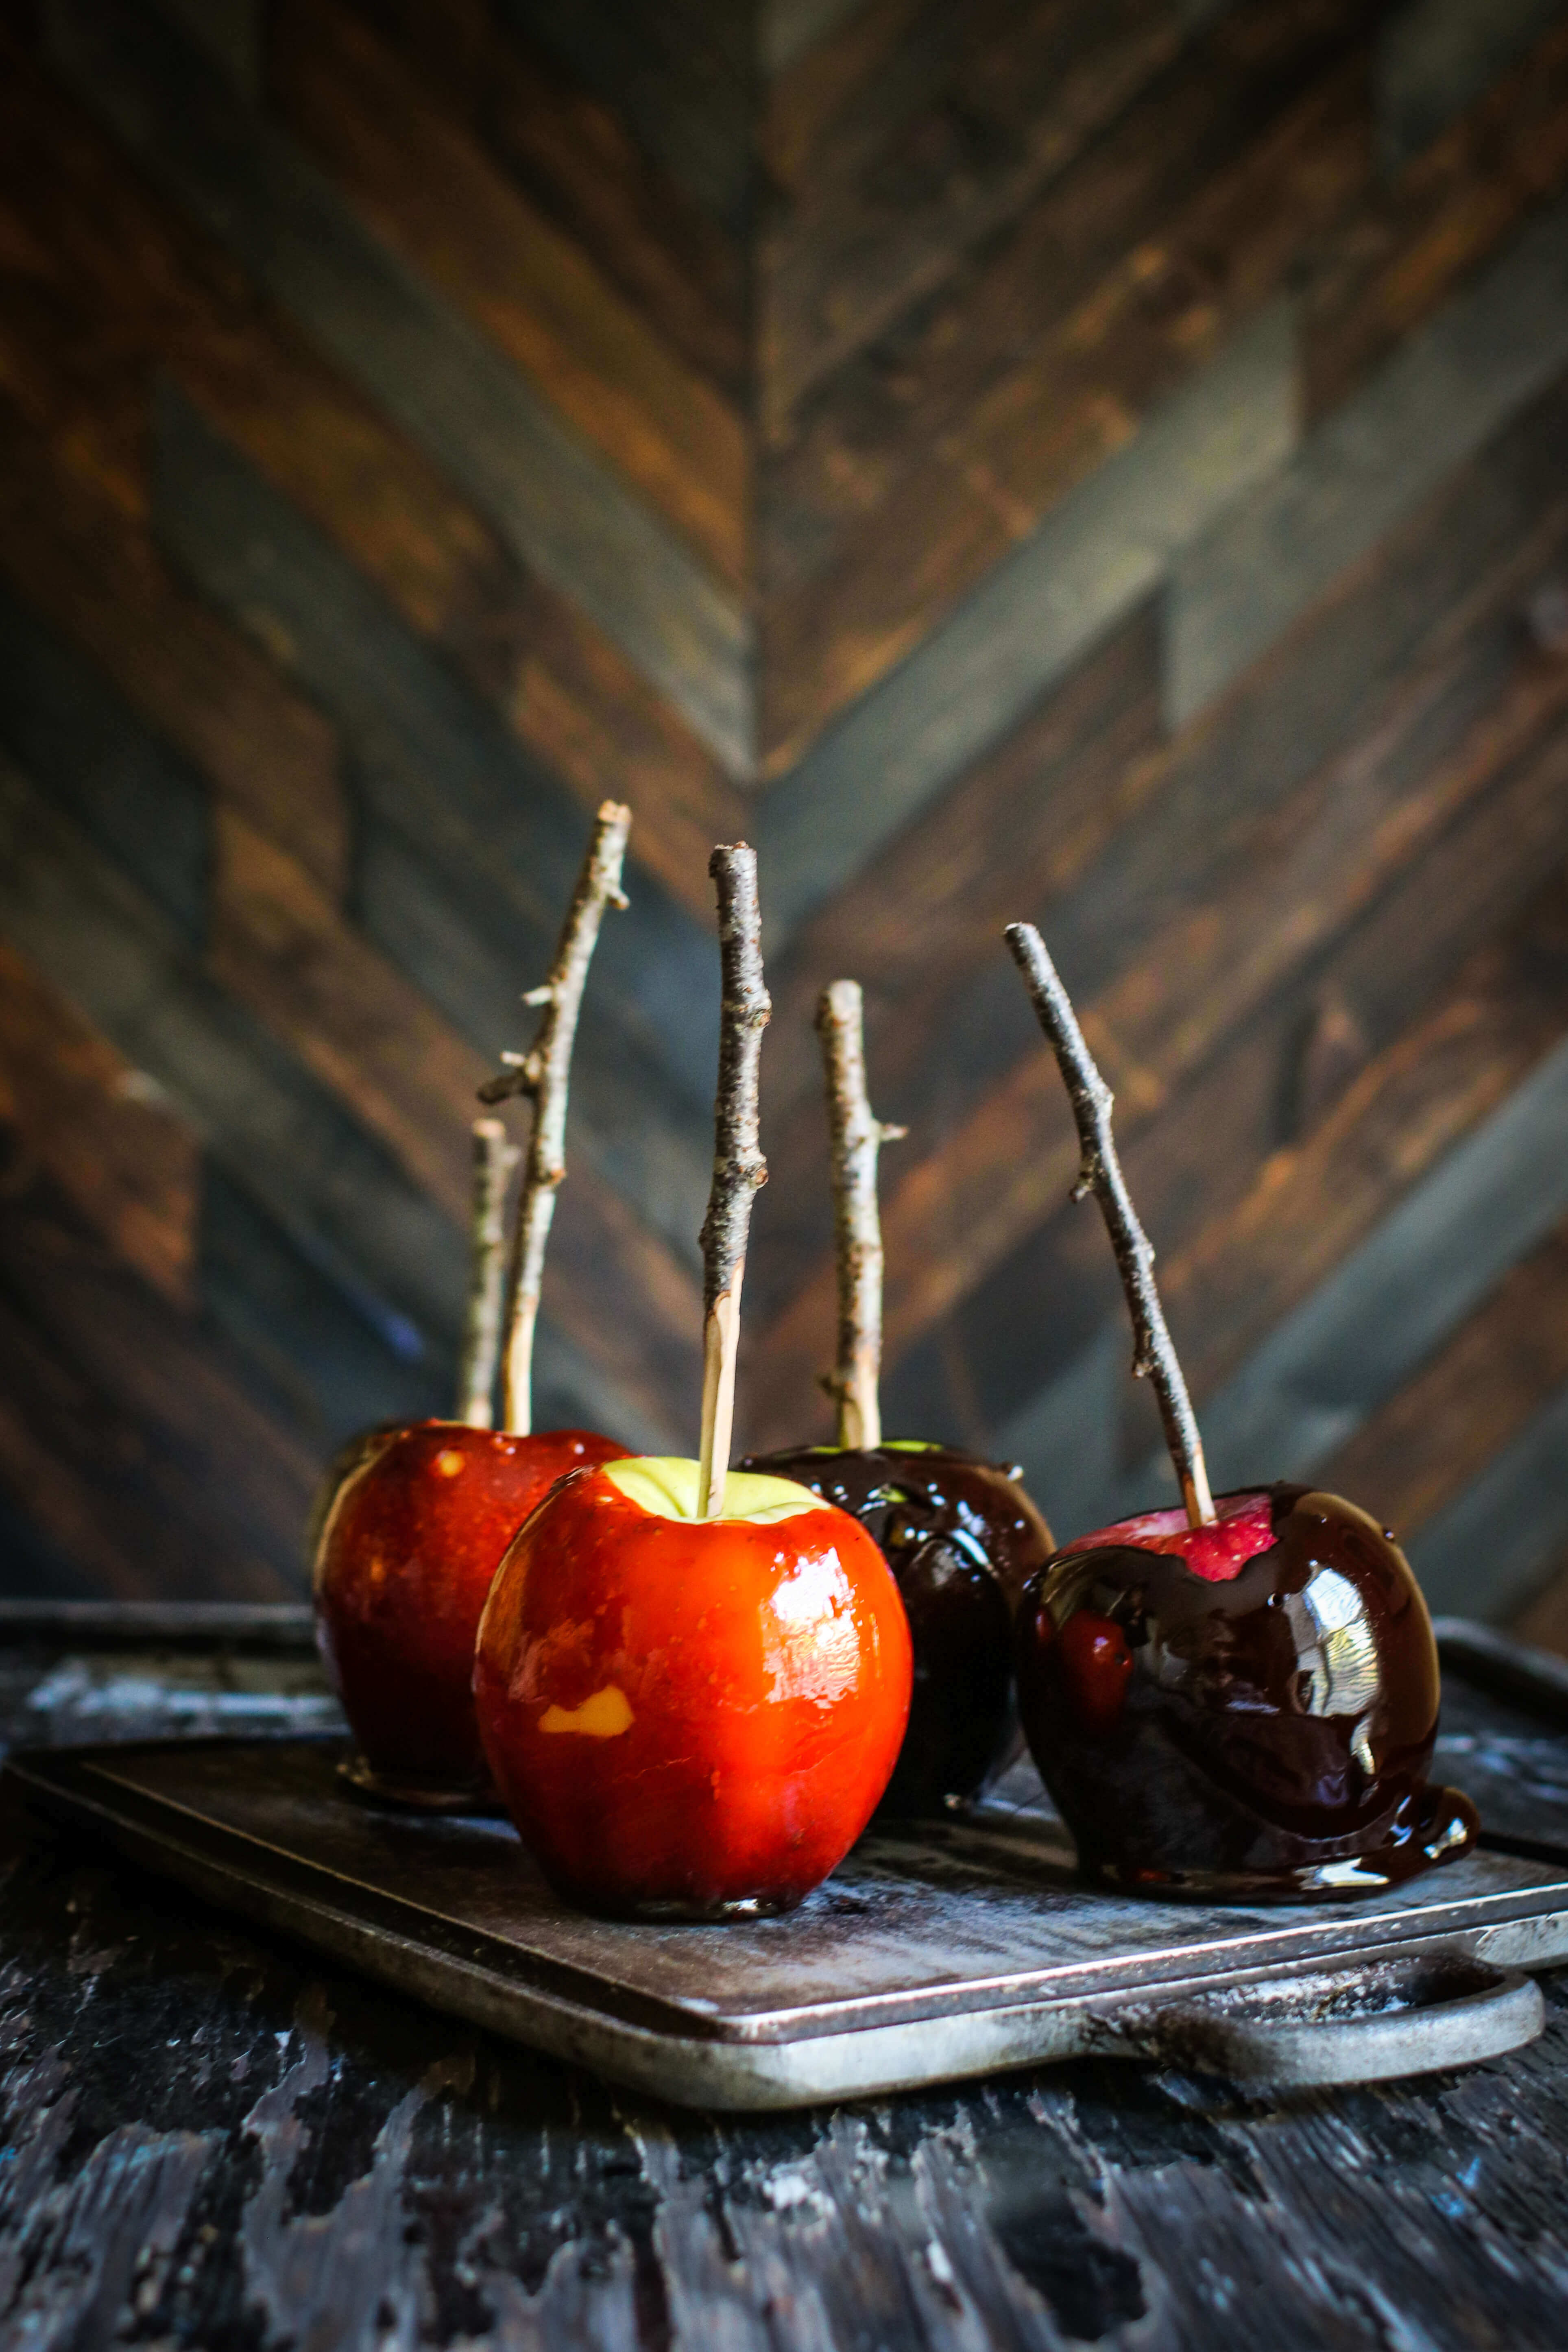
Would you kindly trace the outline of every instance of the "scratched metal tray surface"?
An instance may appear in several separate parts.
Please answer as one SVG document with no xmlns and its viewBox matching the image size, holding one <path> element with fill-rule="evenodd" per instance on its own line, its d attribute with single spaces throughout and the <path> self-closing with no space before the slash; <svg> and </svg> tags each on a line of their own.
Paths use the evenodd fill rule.
<svg viewBox="0 0 1568 2352">
<path fill-rule="evenodd" d="M 679 2104 L 733 2108 L 782 2106 L 907 2087 L 1098 2051 L 1279 2084 L 1373 2079 L 1498 2055 L 1540 2030 L 1541 1994 L 1521 1970 L 1568 1958 L 1568 1858 L 1483 1852 L 1371 1900 L 1301 1907 L 1173 1906 L 1089 1891 L 1075 1879 L 1071 1849 L 1026 1766 L 992 1802 L 964 1816 L 868 1834 L 837 1874 L 789 1918 L 714 1927 L 614 1925 L 587 1918 L 550 1894 L 507 1822 L 480 1817 L 417 1818 L 358 1801 L 339 1778 L 339 1738 L 165 1741 L 18 1754 L 5 1769 L 35 1805 L 107 1834 L 140 1862 L 427 2002 Z"/>
</svg>

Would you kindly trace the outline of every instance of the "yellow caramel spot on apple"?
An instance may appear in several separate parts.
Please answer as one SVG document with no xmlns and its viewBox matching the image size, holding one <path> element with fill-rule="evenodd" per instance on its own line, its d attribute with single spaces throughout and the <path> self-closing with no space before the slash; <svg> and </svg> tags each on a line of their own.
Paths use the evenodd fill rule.
<svg viewBox="0 0 1568 2352">
<path fill-rule="evenodd" d="M 575 1709 L 566 1709 L 552 1704 L 541 1717 L 539 1728 L 545 1733 L 576 1733 L 597 1738 L 615 1738 L 627 1730 L 634 1720 L 633 1711 L 623 1691 L 616 1685 L 607 1685 L 594 1693 Z"/>
<path fill-rule="evenodd" d="M 438 1475 L 447 1478 L 452 1478 L 461 1474 L 465 1466 L 464 1455 L 458 1450 L 449 1448 L 442 1451 L 435 1459 L 434 1467 Z"/>
</svg>

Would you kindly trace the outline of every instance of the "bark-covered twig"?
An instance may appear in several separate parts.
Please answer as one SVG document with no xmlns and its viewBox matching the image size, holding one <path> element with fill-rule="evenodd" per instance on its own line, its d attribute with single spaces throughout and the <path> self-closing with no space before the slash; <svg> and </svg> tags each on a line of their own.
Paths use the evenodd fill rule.
<svg viewBox="0 0 1568 2352">
<path fill-rule="evenodd" d="M 524 1003 L 543 1009 L 537 1037 L 526 1055 L 507 1053 L 502 1072 L 479 1089 L 479 1100 L 492 1105 L 513 1096 L 526 1096 L 532 1103 L 532 1129 L 519 1203 L 509 1275 L 509 1312 L 502 1374 L 502 1429 L 526 1434 L 531 1427 L 531 1363 L 545 1251 L 558 1189 L 566 1174 L 563 1150 L 571 1059 L 584 988 L 605 907 L 627 905 L 620 879 L 632 813 L 625 806 L 606 800 L 597 811 L 594 833 L 565 920 L 549 979 L 525 994 Z"/>
<path fill-rule="evenodd" d="M 473 1123 L 473 1183 L 470 1244 L 470 1280 L 459 1372 L 457 1418 L 470 1426 L 487 1430 L 493 1425 L 494 1386 L 500 1355 L 506 1265 L 505 1203 L 510 1179 L 521 1155 L 498 1118 L 479 1118 Z"/>
<path fill-rule="evenodd" d="M 1013 923 L 1005 930 L 1008 946 L 1026 981 L 1040 1024 L 1054 1049 L 1077 1122 L 1081 1148 L 1080 1171 L 1071 1197 L 1078 1200 L 1093 1192 L 1100 1206 L 1116 1256 L 1134 1331 L 1133 1374 L 1153 1380 L 1167 1443 L 1191 1525 L 1212 1523 L 1215 1517 L 1198 1428 L 1161 1305 L 1152 1270 L 1154 1253 L 1138 1221 L 1119 1164 L 1111 1129 L 1112 1097 L 1083 1037 L 1069 999 L 1035 926 Z"/>
<path fill-rule="evenodd" d="M 740 1301 L 752 1202 L 768 1171 L 759 1144 L 759 1068 L 762 1034 L 771 1013 L 761 953 L 755 852 L 744 843 L 714 847 L 709 866 L 717 893 L 722 980 L 722 1001 L 712 1186 L 700 1238 L 704 1265 L 704 1364 L 698 1516 L 714 1517 L 722 1508 L 731 1436 Z"/>
<path fill-rule="evenodd" d="M 837 1369 L 822 1382 L 837 1407 L 837 1443 L 844 1447 L 868 1448 L 880 1444 L 879 1397 L 883 1261 L 878 1202 L 878 1160 L 881 1144 L 904 1138 L 907 1129 L 878 1120 L 868 1102 L 864 1053 L 862 990 L 857 982 L 839 979 L 822 992 L 815 1021 L 823 1049 L 830 1133 L 838 1299 Z"/>
</svg>

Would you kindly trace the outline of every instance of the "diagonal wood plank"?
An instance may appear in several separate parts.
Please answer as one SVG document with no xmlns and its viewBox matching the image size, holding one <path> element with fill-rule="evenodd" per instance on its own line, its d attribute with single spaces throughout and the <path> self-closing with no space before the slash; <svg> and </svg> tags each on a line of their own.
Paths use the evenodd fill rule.
<svg viewBox="0 0 1568 2352">
<path fill-rule="evenodd" d="M 908 660 L 858 702 L 763 803 L 760 832 L 770 879 L 769 919 L 776 936 L 788 931 L 865 865 L 880 845 L 1021 719 L 1036 699 L 1158 585 L 1175 553 L 1246 489 L 1277 471 L 1295 442 L 1294 343 L 1289 312 L 1280 307 L 1267 314 L 987 576 Z"/>
<path fill-rule="evenodd" d="M 1303 367 L 1308 414 L 1315 418 L 1339 404 L 1411 331 L 1424 322 L 1533 207 L 1549 200 L 1568 176 L 1568 23 L 1562 23 L 1426 149 L 1358 205 L 1352 229 L 1318 254 L 1303 301 Z"/>
<path fill-rule="evenodd" d="M 742 587 L 746 574 L 747 466 L 741 418 L 731 404 L 673 354 L 571 240 L 499 174 L 457 124 L 435 110 L 416 79 L 342 6 L 284 0 L 268 21 L 269 84 L 288 125 L 388 246 L 484 331 L 598 455 L 683 534 L 731 587 Z"/>
<path fill-rule="evenodd" d="M 471 1181 L 468 1129 L 478 1087 L 494 1066 L 455 1036 L 426 1003 L 343 924 L 301 868 L 236 816 L 219 817 L 209 967 L 231 995 L 281 1037 L 394 1152 L 413 1181 L 459 1225 L 467 1217 Z M 580 1334 L 579 1352 L 607 1366 L 624 1394 L 637 1400 L 644 1427 L 660 1424 L 663 1399 L 698 1392 L 700 1300 L 697 1285 L 595 1171 L 574 1129 L 571 1181 L 559 1198 L 545 1287 L 545 1310 L 560 1328 Z"/>
<path fill-rule="evenodd" d="M 743 246 L 637 142 L 626 121 L 513 25 L 507 30 L 488 0 L 455 12 L 450 0 L 366 0 L 366 13 L 427 88 L 440 91 L 442 106 L 463 120 L 513 178 L 641 311 L 662 338 L 732 400 L 743 398 L 751 368 L 745 331 L 746 258 Z"/>
<path fill-rule="evenodd" d="M 1460 0 L 1412 0 L 1385 26 L 1378 50 L 1378 93 L 1382 160 L 1391 173 L 1432 142 L 1452 119 L 1490 87 L 1521 54 L 1562 17 L 1561 0 L 1492 0 L 1479 11 Z"/>
<path fill-rule="evenodd" d="M 962 266 L 963 257 L 1063 170 L 1179 52 L 1184 31 L 1177 11 L 1157 0 L 1123 0 L 1092 12 L 1058 5 L 1026 10 L 986 1 L 958 13 L 926 1 L 925 6 L 885 5 L 849 20 L 827 45 L 813 47 L 771 87 L 764 138 L 772 174 L 792 200 L 764 249 L 763 424 L 768 438 L 780 437 L 791 411 L 817 384 Z"/>
<path fill-rule="evenodd" d="M 1360 560 L 1434 487 L 1560 373 L 1568 360 L 1568 204 L 1560 204 L 1535 224 L 1483 281 L 1409 341 L 1361 394 L 1323 422 L 1289 468 L 1177 562 L 1170 595 L 1166 705 L 1178 724 L 1207 703 L 1340 574 Z"/>
<path fill-rule="evenodd" d="M 1 772 L 4 858 L 0 860 L 0 928 L 136 1066 L 146 1069 L 184 1109 L 237 1191 L 255 1198 L 303 1256 L 341 1290 L 395 1349 L 439 1365 L 443 1391 L 450 1379 L 467 1276 L 463 1232 L 410 1184 L 394 1160 L 264 1029 L 195 968 L 153 910 L 8 764 Z M 628 1318 L 646 1303 L 640 1291 L 622 1297 L 616 1328 L 603 1331 L 584 1318 L 563 1351 L 549 1323 L 541 1328 L 541 1376 L 564 1389 L 572 1365 L 594 1365 L 574 1419 L 653 1434 L 638 1400 L 616 1393 L 603 1350 L 625 1357 Z"/>
<path fill-rule="evenodd" d="M 1459 1610 L 1491 1620 L 1505 1619 L 1531 1596 L 1568 1543 L 1568 1386 L 1564 1386 L 1459 1498 L 1412 1540 L 1409 1557 L 1433 1610 Z"/>
<path fill-rule="evenodd" d="M 1366 11 L 1298 9 L 1249 9 L 1226 27 L 1219 55 L 1196 54 L 1135 109 L 946 301 L 923 306 L 876 355 L 813 398 L 787 450 L 765 467 L 763 495 L 768 773 L 782 773 L 828 719 L 936 623 L 961 591 L 1079 478 L 1125 443 L 1159 390 L 1169 391 L 1263 301 L 1288 285 L 1303 295 L 1304 360 L 1315 407 L 1346 392 L 1568 179 L 1568 51 L 1557 35 L 1481 102 L 1409 184 L 1385 188 L 1375 167 Z"/>
<path fill-rule="evenodd" d="M 1225 1043 L 1224 1049 L 1129 1135 L 1128 1178 L 1160 1243 L 1166 1279 L 1184 1288 L 1181 1328 L 1196 1363 L 1231 1314 L 1244 1317 L 1243 1346 L 1298 1297 L 1347 1213 L 1363 1228 L 1443 1140 L 1446 1122 L 1524 1066 L 1568 1010 L 1560 951 L 1563 896 L 1559 875 L 1541 887 L 1539 850 L 1506 793 L 1490 798 L 1342 939 Z M 1105 1255 L 1091 1226 L 1065 1202 L 966 1301 L 950 1342 L 969 1365 L 983 1421 L 1030 1413 L 1019 1402 L 1051 1384 L 1104 1318 L 1120 1312 Z M 1362 1055 L 1305 1126 L 1286 1093 L 1308 1025 L 1325 1003 L 1353 1010 Z M 1188 1249 L 1201 1249 L 1220 1272 L 1214 1287 L 1181 1272 Z M 1315 1182 L 1323 1192 L 1310 1209 L 1302 1195 Z"/>
<path fill-rule="evenodd" d="M 86 1570 L 96 1587 L 125 1597 L 151 1592 L 268 1600 L 295 1597 L 304 1587 L 303 1531 L 318 1466 L 307 1449 L 276 1427 L 186 1317 L 136 1277 L 40 1180 L 7 1194 L 0 1225 L 0 1484 L 57 1547 Z"/>
<path fill-rule="evenodd" d="M 200 1155 L 195 1139 L 153 1087 L 124 1061 L 11 946 L 0 942 L 0 1116 L 28 1161 L 37 1165 L 122 1263 L 174 1304 L 189 1307 L 194 1294 Z"/>
<path fill-rule="evenodd" d="M 1310 1472 L 1441 1343 L 1510 1266 L 1543 1239 L 1568 1208 L 1568 1159 L 1560 1149 L 1568 1118 L 1568 1043 L 1560 1043 L 1488 1120 L 1457 1147 L 1271 1335 L 1204 1409 L 1205 1437 L 1219 1479 L 1229 1485 L 1262 1474 L 1290 1476 Z M 1119 1488 L 1122 1497 L 1151 1491 L 1153 1458 Z"/>
<path fill-rule="evenodd" d="M 1120 1097 L 1127 1139 L 1237 1024 L 1312 952 L 1320 952 L 1394 877 L 1558 720 L 1568 674 L 1531 660 L 1515 621 L 1515 602 L 1563 534 L 1565 482 L 1523 551 L 1509 538 L 1478 581 L 1463 560 L 1445 583 L 1428 568 L 1420 532 L 1409 543 L 1410 603 L 1376 592 L 1403 654 L 1392 679 L 1352 597 L 1340 616 L 1346 653 L 1377 685 L 1348 744 L 1333 740 L 1353 704 L 1327 687 L 1322 641 L 1303 673 L 1321 710 L 1333 713 L 1332 751 L 1318 771 L 1294 780 L 1289 762 L 1310 755 L 1311 731 L 1283 747 L 1278 677 L 1254 685 L 1268 731 L 1250 746 L 1243 707 L 1231 714 L 1235 742 L 1254 754 L 1226 770 L 1214 732 L 1189 741 L 1163 794 L 1073 888 L 1049 929 Z M 889 1169 L 888 1343 L 893 1358 L 1005 1256 L 1059 1201 L 1071 1179 L 1074 1143 L 1053 1074 L 1032 1044 L 1001 957 L 967 1024 L 946 1027 L 936 1066 L 981 1070 L 1005 1054 L 1008 1075 L 967 1107 L 963 1123 L 900 1175 Z M 798 1388 L 805 1352 L 816 1355 L 832 1274 L 825 1264 L 800 1288 L 768 1351 L 785 1389 Z M 1552 753 L 1518 787 L 1533 816 L 1519 836 L 1512 819 L 1498 826 L 1500 851 L 1514 875 L 1528 873 L 1561 801 Z M 1496 488 L 1534 500 L 1556 477 L 1563 446 L 1550 404 L 1528 436 L 1503 456 Z M 1468 492 L 1477 511 L 1477 552 L 1505 526 L 1487 476 Z M 1289 928 L 1276 919 L 1280 904 L 1294 910 Z"/>
<path fill-rule="evenodd" d="M 735 775 L 745 778 L 752 764 L 745 617 L 708 572 L 567 432 L 499 355 L 374 238 L 292 143 L 232 95 L 202 58 L 128 0 L 46 0 L 49 57 L 127 147 L 301 324 L 321 347 L 476 499 L 527 562 L 578 603 L 682 713 Z"/>
<path fill-rule="evenodd" d="M 8 248 L 26 263 L 0 278 L 0 370 L 8 394 L 68 472 L 139 524 L 147 517 L 148 406 L 153 373 L 169 367 L 226 435 L 367 573 L 416 629 L 447 651 L 531 748 L 593 808 L 608 790 L 634 792 L 640 814 L 634 856 L 707 920 L 706 854 L 712 840 L 741 831 L 740 800 L 691 731 L 590 623 L 511 557 L 496 533 L 429 464 L 251 292 L 220 251 L 140 181 L 96 125 L 0 33 L 0 201 Z"/>
<path fill-rule="evenodd" d="M 177 587 L 147 536 L 0 400 L 0 568 L 16 589 L 98 662 L 131 704 L 235 805 L 298 856 L 327 890 L 340 895 L 346 877 L 348 829 L 333 732 L 316 708 L 290 692 L 248 644 Z"/>
<path fill-rule="evenodd" d="M 488 1058 L 516 1040 L 520 986 L 546 966 L 581 858 L 585 829 L 580 814 L 521 752 L 492 714 L 383 606 L 371 589 L 173 394 L 159 402 L 158 524 L 165 541 L 206 593 L 243 625 L 282 650 L 291 672 L 329 708 L 356 763 L 361 808 L 357 900 L 360 918 L 375 946 L 425 990 Z M 575 1094 L 605 1166 L 616 1170 L 645 1213 L 689 1252 L 709 1177 L 708 1098 L 713 1065 L 712 941 L 645 876 L 632 888 L 630 909 L 603 932 L 575 1065 Z"/>
<path fill-rule="evenodd" d="M 1483 1471 L 1489 1458 L 1521 1433 L 1537 1409 L 1568 1380 L 1568 1232 L 1561 1226 L 1515 1266 L 1415 1378 L 1400 1390 L 1317 1474 L 1331 1490 L 1351 1495 L 1405 1535 L 1431 1520 Z"/>
</svg>

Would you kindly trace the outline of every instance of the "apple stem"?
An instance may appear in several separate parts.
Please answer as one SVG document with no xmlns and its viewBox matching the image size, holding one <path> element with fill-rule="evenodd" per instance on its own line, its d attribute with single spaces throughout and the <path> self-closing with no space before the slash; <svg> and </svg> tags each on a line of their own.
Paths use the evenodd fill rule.
<svg viewBox="0 0 1568 2352">
<path fill-rule="evenodd" d="M 626 907 L 620 879 L 632 813 L 624 805 L 607 800 L 601 805 L 547 981 L 524 994 L 523 1003 L 542 1009 L 539 1031 L 527 1055 L 502 1054 L 503 1071 L 479 1088 L 479 1100 L 491 1105 L 518 1095 L 531 1100 L 533 1116 L 509 1267 L 510 1303 L 502 1369 L 502 1429 L 526 1435 L 531 1429 L 531 1366 L 545 1254 L 558 1190 L 566 1174 L 563 1150 L 571 1060 L 584 989 L 606 906 Z"/>
<path fill-rule="evenodd" d="M 1005 940 L 1025 979 L 1042 1029 L 1053 1047 L 1073 1109 L 1081 1146 L 1080 1172 L 1070 1197 L 1079 1201 L 1091 1192 L 1099 1201 L 1114 1250 L 1134 1331 L 1133 1375 L 1153 1381 L 1169 1449 L 1189 1522 L 1194 1527 L 1214 1523 L 1216 1517 L 1196 1420 L 1162 1307 L 1152 1271 L 1155 1254 L 1138 1220 L 1120 1167 L 1111 1129 L 1112 1097 L 1085 1041 L 1071 1003 L 1035 925 L 1021 923 L 1006 926 Z"/>
<path fill-rule="evenodd" d="M 881 1439 L 879 1384 L 881 1344 L 883 1257 L 878 1203 L 878 1166 L 880 1145 L 905 1138 L 907 1129 L 880 1122 L 872 1112 L 867 1090 L 861 987 L 852 980 L 837 980 L 822 992 L 815 1021 L 823 1049 L 831 1143 L 838 1294 L 837 1356 L 836 1369 L 821 1383 L 837 1405 L 837 1444 L 854 1449 L 875 1448 Z"/>
<path fill-rule="evenodd" d="M 493 1424 L 493 1392 L 500 1347 L 506 1258 L 505 1205 L 508 1184 L 521 1155 L 498 1118 L 479 1118 L 472 1125 L 473 1165 L 469 1288 L 458 1388 L 457 1418 L 471 1427 L 489 1430 Z"/>
<path fill-rule="evenodd" d="M 711 1519 L 721 1513 L 731 1441 L 741 1296 L 752 1201 L 768 1175 L 759 1139 L 759 1072 L 762 1034 L 772 1012 L 762 963 L 755 852 L 743 843 L 714 847 L 708 869 L 716 885 L 722 975 L 722 997 L 712 1185 L 700 1239 L 704 1265 L 703 1382 L 697 1516 Z"/>
</svg>

